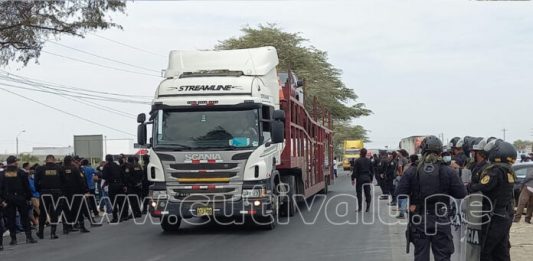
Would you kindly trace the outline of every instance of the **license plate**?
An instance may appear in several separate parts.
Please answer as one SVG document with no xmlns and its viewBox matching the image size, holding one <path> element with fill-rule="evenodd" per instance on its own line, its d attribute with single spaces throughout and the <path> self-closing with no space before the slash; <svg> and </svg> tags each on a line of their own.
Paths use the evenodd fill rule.
<svg viewBox="0 0 533 261">
<path fill-rule="evenodd" d="M 199 216 L 209 216 L 213 215 L 213 208 L 211 207 L 200 207 L 196 209 L 196 215 Z"/>
</svg>

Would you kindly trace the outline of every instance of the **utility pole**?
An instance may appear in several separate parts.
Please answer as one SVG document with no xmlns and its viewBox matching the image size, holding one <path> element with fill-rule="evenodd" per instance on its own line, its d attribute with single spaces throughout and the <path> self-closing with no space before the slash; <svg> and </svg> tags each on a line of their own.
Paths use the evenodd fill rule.
<svg viewBox="0 0 533 261">
<path fill-rule="evenodd" d="M 506 138 L 506 135 L 507 129 L 504 128 L 502 129 L 503 133 L 503 139 L 505 142 Z"/>
<path fill-rule="evenodd" d="M 16 155 L 18 158 L 19 152 L 19 137 L 21 134 L 26 132 L 26 130 L 23 130 L 19 132 L 16 136 Z"/>
</svg>

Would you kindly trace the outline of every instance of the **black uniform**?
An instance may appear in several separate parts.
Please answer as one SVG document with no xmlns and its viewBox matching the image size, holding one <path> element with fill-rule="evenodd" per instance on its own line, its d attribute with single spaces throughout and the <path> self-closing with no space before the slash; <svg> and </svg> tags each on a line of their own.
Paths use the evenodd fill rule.
<svg viewBox="0 0 533 261">
<path fill-rule="evenodd" d="M 358 210 L 361 211 L 362 209 L 362 201 L 363 203 L 362 192 L 364 188 L 366 203 L 366 211 L 368 211 L 370 206 L 371 200 L 371 195 L 370 188 L 373 178 L 374 173 L 373 170 L 373 165 L 370 159 L 365 157 L 361 157 L 354 162 L 353 172 L 351 176 L 352 181 L 356 180 L 356 190 L 358 202 Z"/>
<path fill-rule="evenodd" d="M 394 180 L 396 176 L 397 163 L 397 159 L 392 159 L 387 161 L 386 169 L 385 174 L 385 178 L 384 182 L 388 192 L 392 197 L 393 204 L 396 200 L 395 195 Z"/>
<path fill-rule="evenodd" d="M 70 210 L 63 208 L 67 217 L 67 222 L 63 223 L 64 232 L 68 231 L 67 223 L 69 224 L 78 223 L 82 231 L 86 231 L 84 224 L 84 216 L 89 218 L 89 214 L 87 204 L 82 204 L 85 202 L 84 198 L 84 194 L 88 193 L 89 191 L 87 187 L 85 177 L 78 167 L 73 164 L 69 166 L 65 166 L 60 169 L 60 178 L 63 185 L 63 190 L 62 192 L 68 201 L 65 206 L 71 205 Z"/>
<path fill-rule="evenodd" d="M 146 213 L 148 208 L 149 202 L 149 198 L 148 200 L 150 182 L 148 179 L 148 166 L 147 168 L 148 163 L 147 159 L 143 162 L 144 164 L 142 175 L 142 189 L 143 209 L 143 213 Z"/>
<path fill-rule="evenodd" d="M 481 174 L 483 171 L 489 164 L 485 159 L 484 161 L 477 163 L 474 164 L 471 170 L 472 174 L 471 179 L 471 183 L 476 184 L 480 182 L 480 178 Z"/>
<path fill-rule="evenodd" d="M 124 178 L 126 182 L 128 199 L 128 203 L 130 204 L 132 211 L 134 217 L 141 217 L 141 211 L 139 198 L 141 197 L 142 185 L 142 167 L 138 164 L 133 164 L 130 162 L 123 164 Z"/>
<path fill-rule="evenodd" d="M 399 183 L 396 189 L 396 195 L 408 195 L 410 199 L 410 204 L 416 206 L 415 212 L 410 212 L 410 223 L 408 232 L 411 240 L 415 246 L 415 261 L 425 261 L 430 260 L 430 247 L 434 255 L 434 260 L 441 261 L 449 260 L 454 251 L 450 225 L 449 215 L 444 216 L 449 209 L 450 199 L 446 196 L 436 197 L 435 194 L 446 195 L 459 199 L 466 197 L 466 190 L 462 182 L 452 169 L 436 159 L 435 155 L 434 158 L 426 157 L 418 167 L 409 168 L 404 174 Z M 445 208 L 436 209 L 436 206 L 448 206 Z"/>
<path fill-rule="evenodd" d="M 28 212 L 31 201 L 32 194 L 30 188 L 27 174 L 16 166 L 7 166 L 5 170 L 0 175 L 2 188 L 0 190 L 2 194 L 1 198 L 3 198 L 7 204 L 4 211 L 7 221 L 7 226 L 9 230 L 12 241 L 12 244 L 16 244 L 16 216 L 17 210 L 20 214 L 20 220 L 26 235 L 27 240 L 33 240 L 31 234 L 31 230 Z"/>
<path fill-rule="evenodd" d="M 48 162 L 43 166 L 38 167 L 35 174 L 35 188 L 40 194 L 40 204 L 39 229 L 38 236 L 42 238 L 47 215 L 50 215 L 51 231 L 51 237 L 55 239 L 56 230 L 56 226 L 58 222 L 58 217 L 61 210 L 59 199 L 62 195 L 62 182 L 59 174 L 60 168 L 57 164 Z"/>
<path fill-rule="evenodd" d="M 485 197 L 483 203 L 483 210 L 488 211 L 492 207 L 492 212 L 490 212 L 490 223 L 488 219 L 483 220 L 484 224 L 482 227 L 481 237 L 482 241 L 481 260 L 510 260 L 509 248 L 510 249 L 509 233 L 513 217 L 513 189 L 516 178 L 515 174 L 510 165 L 511 164 L 492 164 L 485 168 L 480 177 L 480 182 L 476 184 L 472 184 L 468 187 L 470 192 L 476 192 L 481 191 Z"/>
<path fill-rule="evenodd" d="M 124 212 L 125 199 L 126 185 L 122 169 L 119 165 L 114 162 L 107 162 L 103 169 L 103 177 L 108 184 L 109 197 L 111 201 L 113 208 L 113 222 L 117 222 L 119 219 L 119 212 L 122 218 L 123 215 L 122 212 Z"/>
</svg>

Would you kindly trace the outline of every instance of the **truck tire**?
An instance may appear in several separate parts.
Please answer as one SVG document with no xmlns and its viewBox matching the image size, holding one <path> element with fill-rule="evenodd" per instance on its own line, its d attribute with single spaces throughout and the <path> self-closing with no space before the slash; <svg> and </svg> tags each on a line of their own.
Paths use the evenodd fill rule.
<svg viewBox="0 0 533 261">
<path fill-rule="evenodd" d="M 318 193 L 323 194 L 328 194 L 329 189 L 328 188 L 329 180 L 329 176 L 330 175 L 326 176 L 325 181 L 325 187 Z"/>
<path fill-rule="evenodd" d="M 272 199 L 272 214 L 264 217 L 258 217 L 258 221 L 264 224 L 265 225 L 261 225 L 261 227 L 267 230 L 272 230 L 276 228 L 278 221 L 279 214 L 280 208 L 280 196 L 279 198 L 280 193 L 278 190 L 278 185 L 277 187 L 275 183 L 274 185 Z"/>
<path fill-rule="evenodd" d="M 164 232 L 177 232 L 179 229 L 181 222 L 181 218 L 180 218 L 176 216 L 164 216 L 161 221 L 161 227 Z"/>
<path fill-rule="evenodd" d="M 294 176 L 290 175 L 291 176 L 286 176 L 282 179 L 283 181 L 287 186 L 289 190 L 286 197 L 284 199 L 283 205 L 280 209 L 280 215 L 284 217 L 292 217 L 295 215 L 296 209 L 296 203 L 293 196 L 296 194 L 296 179 Z"/>
</svg>

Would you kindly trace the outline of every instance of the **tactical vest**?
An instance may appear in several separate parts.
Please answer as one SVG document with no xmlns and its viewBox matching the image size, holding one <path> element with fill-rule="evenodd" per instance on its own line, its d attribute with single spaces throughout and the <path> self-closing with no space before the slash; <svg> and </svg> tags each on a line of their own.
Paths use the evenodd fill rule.
<svg viewBox="0 0 533 261">
<path fill-rule="evenodd" d="M 417 168 L 416 173 L 416 177 L 418 184 L 418 189 L 414 196 L 415 202 L 413 202 L 423 208 L 429 208 L 433 205 L 437 203 L 443 203 L 448 205 L 449 201 L 448 197 L 438 197 L 433 195 L 441 194 L 444 192 L 442 187 L 444 187 L 441 168 L 443 163 L 436 156 L 430 155 L 420 162 Z"/>
<path fill-rule="evenodd" d="M 21 177 L 18 173 L 19 169 L 17 168 L 7 167 L 4 172 L 4 183 L 5 190 L 4 192 L 7 197 L 14 196 L 21 196 L 25 197 L 26 196 L 26 192 L 23 185 L 22 184 Z"/>
<path fill-rule="evenodd" d="M 57 165 L 55 164 L 48 164 L 48 163 L 44 166 L 43 166 L 41 170 L 39 170 L 40 179 L 39 180 L 39 186 L 40 190 L 44 191 L 51 190 L 57 190 L 61 189 L 61 181 L 59 175 L 59 169 Z"/>
</svg>

